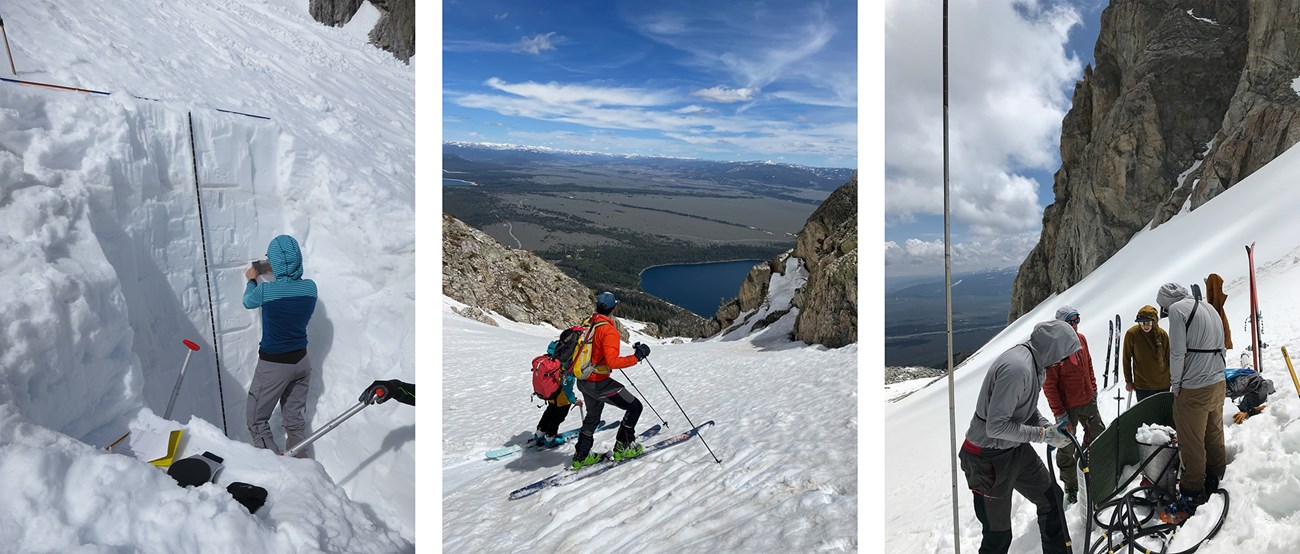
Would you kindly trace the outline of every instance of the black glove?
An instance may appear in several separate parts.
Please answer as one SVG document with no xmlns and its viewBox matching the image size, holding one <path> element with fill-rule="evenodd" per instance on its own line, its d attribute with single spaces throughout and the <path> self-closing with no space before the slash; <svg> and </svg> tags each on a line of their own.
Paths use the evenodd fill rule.
<svg viewBox="0 0 1300 554">
<path fill-rule="evenodd" d="M 649 355 L 650 351 L 650 347 L 646 345 L 639 342 L 634 344 L 634 354 L 638 361 L 645 359 Z"/>
<path fill-rule="evenodd" d="M 368 386 L 359 398 L 359 401 L 368 404 L 384 403 L 392 397 L 390 392 L 393 388 L 393 380 L 386 381 L 376 380 Z"/>
<path fill-rule="evenodd" d="M 415 406 L 415 385 L 393 379 L 384 381 L 378 380 L 374 381 L 360 396 L 359 401 L 369 404 L 382 403 L 390 399 L 394 399 L 401 403 Z"/>
</svg>

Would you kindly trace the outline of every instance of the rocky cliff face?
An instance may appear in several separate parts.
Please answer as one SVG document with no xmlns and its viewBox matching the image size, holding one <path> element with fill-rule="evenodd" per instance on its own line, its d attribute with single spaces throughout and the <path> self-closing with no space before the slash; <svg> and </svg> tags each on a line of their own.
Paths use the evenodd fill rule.
<svg viewBox="0 0 1300 554">
<path fill-rule="evenodd" d="M 369 0 L 382 13 L 381 17 L 369 34 L 371 43 L 394 54 L 397 58 L 407 62 L 415 52 L 415 0 Z M 313 18 L 323 24 L 333 26 L 342 26 L 350 21 L 364 0 L 310 0 L 309 11 Z"/>
<path fill-rule="evenodd" d="M 855 175 L 853 180 L 837 189 L 812 215 L 799 235 L 793 255 L 803 260 L 809 273 L 808 282 L 795 294 L 794 305 L 800 309 L 795 325 L 794 333 L 796 339 L 812 344 L 822 344 L 834 348 L 857 342 L 857 297 L 857 183 Z"/>
<path fill-rule="evenodd" d="M 795 248 L 753 268 L 744 281 L 737 297 L 725 303 L 705 325 L 704 336 L 711 336 L 740 324 L 741 315 L 757 313 L 759 307 L 769 301 L 769 285 L 773 274 L 783 274 L 789 256 L 798 258 L 809 273 L 808 279 L 795 295 L 792 306 L 799 309 L 794 329 L 794 338 L 811 344 L 822 344 L 835 348 L 856 342 L 857 290 L 857 183 L 855 174 L 852 180 L 834 191 L 811 216 L 800 233 Z M 787 314 L 789 310 L 770 313 L 767 320 L 757 322 L 753 330 L 758 330 Z"/>
<path fill-rule="evenodd" d="M 564 328 L 581 321 L 591 315 L 595 296 L 591 291 L 549 263 L 527 251 L 509 248 L 451 216 L 443 214 L 443 291 L 447 296 L 472 307 L 460 315 L 490 322 L 490 318 L 474 308 L 494 311 L 514 321 L 531 324 L 547 323 L 558 328 Z"/>
<path fill-rule="evenodd" d="M 1291 124 L 1297 99 L 1289 83 L 1297 75 L 1295 51 L 1300 20 L 1292 0 L 1114 0 L 1102 13 L 1100 34 L 1095 50 L 1096 67 L 1087 68 L 1073 95 L 1073 106 L 1062 122 L 1061 165 L 1054 178 L 1055 201 L 1045 210 L 1040 241 L 1021 266 L 1013 290 L 1009 320 L 1014 320 L 1050 295 L 1075 284 L 1126 244 L 1133 234 L 1150 224 L 1159 224 L 1178 212 L 1190 194 L 1195 207 L 1258 168 L 1295 142 Z"/>
</svg>

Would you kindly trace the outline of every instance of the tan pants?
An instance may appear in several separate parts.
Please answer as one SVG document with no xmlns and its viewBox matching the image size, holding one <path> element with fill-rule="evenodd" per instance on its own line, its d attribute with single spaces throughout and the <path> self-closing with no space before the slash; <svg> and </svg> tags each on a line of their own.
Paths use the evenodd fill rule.
<svg viewBox="0 0 1300 554">
<path fill-rule="evenodd" d="M 1219 479 L 1223 477 L 1226 467 L 1223 425 L 1223 408 L 1225 397 L 1225 383 L 1221 381 L 1212 385 L 1197 389 L 1182 389 L 1173 402 L 1173 413 L 1183 470 L 1180 480 L 1180 491 L 1195 493 L 1204 490 L 1207 474 Z"/>
</svg>

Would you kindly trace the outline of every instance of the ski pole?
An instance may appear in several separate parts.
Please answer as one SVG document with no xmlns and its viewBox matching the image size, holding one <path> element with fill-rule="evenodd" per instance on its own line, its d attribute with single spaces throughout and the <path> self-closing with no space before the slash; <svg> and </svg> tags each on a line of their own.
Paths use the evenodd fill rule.
<svg viewBox="0 0 1300 554">
<path fill-rule="evenodd" d="M 1297 391 L 1297 394 L 1300 395 L 1300 380 L 1298 380 L 1291 360 L 1285 346 L 1284 345 L 1281 349 L 1288 368 L 1291 375 Z"/>
<path fill-rule="evenodd" d="M 0 17 L 0 35 L 3 35 L 6 50 L 11 68 L 11 73 L 16 76 L 16 71 L 13 60 L 12 55 L 7 37 L 7 32 L 5 29 L 2 17 Z"/>
<path fill-rule="evenodd" d="M 626 373 L 620 370 L 622 377 L 627 380 L 629 384 L 633 386 L 634 390 L 638 393 L 645 402 L 647 406 L 651 408 L 652 412 L 654 412 L 656 416 L 660 418 L 665 429 L 669 428 L 669 424 L 653 407 L 648 401 L 648 399 L 626 375 Z"/>
<path fill-rule="evenodd" d="M 292 457 L 303 450 L 308 446 L 369 405 L 367 402 L 359 401 L 356 405 L 332 420 L 298 444 L 285 451 L 282 455 L 288 457 Z M 381 389 L 375 391 L 375 396 L 384 396 L 384 391 Z"/>
<path fill-rule="evenodd" d="M 173 391 L 165 412 L 163 419 L 169 419 L 173 409 L 176 400 L 192 353 L 199 350 L 199 346 L 195 343 L 189 340 L 182 340 L 183 344 L 188 348 L 188 350 Z"/>
<path fill-rule="evenodd" d="M 696 427 L 685 412 L 662 378 L 652 364 L 647 359 L 643 359 L 652 370 L 670 396 L 674 401 L 682 412 L 692 429 Z M 716 463 L 721 463 L 721 460 L 714 454 L 702 435 L 697 432 L 698 435 L 706 447 L 710 454 L 715 460 Z"/>
</svg>

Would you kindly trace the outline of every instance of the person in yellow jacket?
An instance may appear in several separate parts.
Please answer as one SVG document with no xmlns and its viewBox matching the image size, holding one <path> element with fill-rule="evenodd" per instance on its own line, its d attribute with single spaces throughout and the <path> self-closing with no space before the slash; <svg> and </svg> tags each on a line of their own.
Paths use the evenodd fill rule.
<svg viewBox="0 0 1300 554">
<path fill-rule="evenodd" d="M 1127 391 L 1135 392 L 1136 399 L 1140 401 L 1156 393 L 1170 391 L 1170 370 L 1169 363 L 1170 341 L 1168 333 L 1158 326 L 1159 313 L 1155 307 L 1146 304 L 1137 314 L 1136 323 L 1125 333 L 1121 355 Z"/>
</svg>

